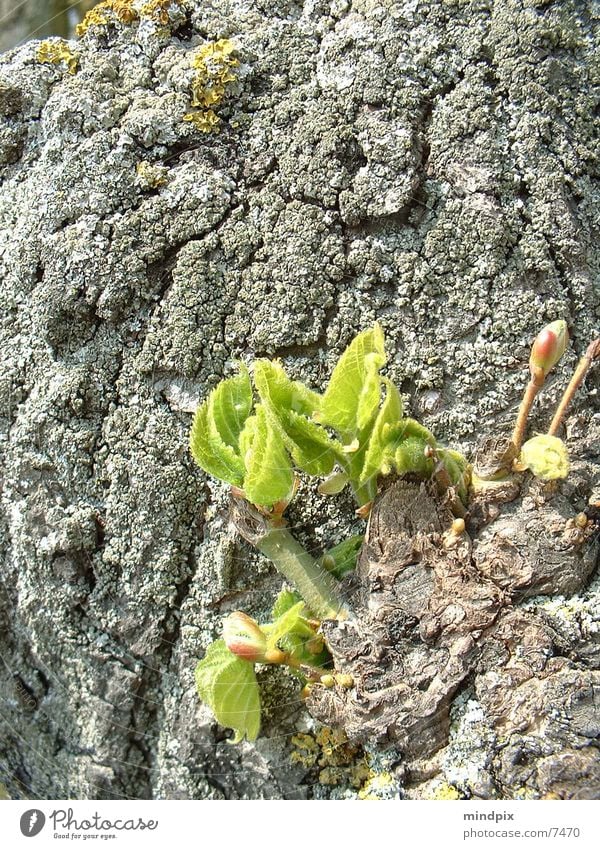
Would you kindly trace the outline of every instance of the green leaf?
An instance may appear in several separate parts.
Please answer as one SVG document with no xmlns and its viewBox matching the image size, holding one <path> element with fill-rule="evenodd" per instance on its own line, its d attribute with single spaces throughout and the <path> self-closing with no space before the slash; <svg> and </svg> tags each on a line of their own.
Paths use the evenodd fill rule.
<svg viewBox="0 0 600 849">
<path fill-rule="evenodd" d="M 200 467 L 213 476 L 237 486 L 241 486 L 244 473 L 244 465 L 239 446 L 239 438 L 247 418 L 251 412 L 253 401 L 248 371 L 245 365 L 241 363 L 239 375 L 221 381 L 196 411 L 190 436 L 190 448 L 193 456 Z"/>
<path fill-rule="evenodd" d="M 295 591 L 286 589 L 281 592 L 276 601 L 272 612 L 275 622 L 270 626 L 262 626 L 263 630 L 277 627 L 279 634 L 277 640 L 281 649 L 293 656 L 296 662 L 322 667 L 330 663 L 331 657 L 324 643 L 324 639 L 318 637 L 315 627 L 310 625 L 306 618 L 311 616 L 305 605 L 293 628 L 282 634 L 284 627 L 289 629 L 291 623 L 290 619 L 281 624 L 284 616 L 302 600 L 299 594 Z M 305 679 L 301 672 L 297 670 L 295 674 L 304 681 Z M 323 647 L 319 650 L 318 645 L 320 641 Z"/>
<path fill-rule="evenodd" d="M 306 416 L 312 416 L 320 407 L 322 397 L 307 388 L 302 382 L 290 380 L 280 362 L 260 359 L 254 363 L 254 378 L 257 390 L 263 402 L 268 403 L 278 410 L 290 410 Z"/>
<path fill-rule="evenodd" d="M 433 460 L 426 457 L 425 452 L 426 445 L 430 443 L 416 436 L 410 436 L 402 440 L 395 453 L 394 458 L 394 462 L 397 474 L 402 475 L 412 473 L 426 477 L 430 477 L 433 472 L 434 466 Z"/>
<path fill-rule="evenodd" d="M 309 418 L 317 411 L 320 404 L 320 397 L 306 388 L 303 384 L 290 380 L 279 363 L 266 360 L 258 360 L 255 365 L 254 374 L 257 389 L 271 424 L 279 433 L 297 468 L 313 476 L 328 474 L 332 469 L 342 447 L 321 427 Z"/>
<path fill-rule="evenodd" d="M 197 690 L 202 701 L 210 707 L 219 723 L 235 731 L 234 743 L 240 742 L 245 736 L 250 742 L 257 738 L 260 726 L 260 695 L 253 664 L 234 655 L 228 650 L 223 640 L 218 640 L 208 647 L 204 659 L 197 664 L 195 675 Z"/>
<path fill-rule="evenodd" d="M 404 425 L 402 421 L 403 407 L 400 395 L 396 387 L 390 380 L 383 378 L 386 388 L 386 397 L 379 411 L 371 433 L 359 482 L 362 487 L 369 479 L 377 476 L 381 472 L 389 472 L 396 451 L 404 434 Z"/>
<path fill-rule="evenodd" d="M 318 414 L 318 421 L 334 428 L 347 442 L 351 442 L 361 430 L 367 427 L 376 415 L 379 406 L 381 387 L 380 369 L 386 362 L 383 331 L 377 323 L 373 328 L 362 332 L 354 339 L 340 358 L 334 369 L 322 400 L 321 409 Z"/>
<path fill-rule="evenodd" d="M 239 454 L 239 438 L 247 418 L 250 414 L 253 404 L 252 388 L 247 367 L 241 362 L 239 375 L 222 381 L 209 396 L 209 413 L 214 423 L 216 430 L 223 441 Z"/>
<path fill-rule="evenodd" d="M 305 609 L 304 601 L 300 601 L 287 610 L 282 614 L 271 624 L 262 627 L 267 636 L 267 649 L 276 648 L 279 641 L 284 637 L 292 632 L 297 631 L 302 619 L 302 614 Z M 304 628 L 299 629 L 304 631 Z"/>
<path fill-rule="evenodd" d="M 456 488 L 458 495 L 465 504 L 468 499 L 468 478 L 467 473 L 469 466 L 467 459 L 460 453 L 451 449 L 437 447 L 437 458 L 443 463 L 452 484 Z"/>
<path fill-rule="evenodd" d="M 355 569 L 357 560 L 364 540 L 364 535 L 353 535 L 325 552 L 321 561 L 323 566 L 336 578 L 340 579 L 346 574 Z"/>
<path fill-rule="evenodd" d="M 220 435 L 210 414 L 209 405 L 209 398 L 196 410 L 190 435 L 190 450 L 197 464 L 212 476 L 236 486 L 242 486 L 244 472 L 244 464 L 242 459 L 233 448 L 225 443 Z"/>
<path fill-rule="evenodd" d="M 281 435 L 275 428 L 267 414 L 263 404 L 258 404 L 255 409 L 255 415 L 246 421 L 246 427 L 240 437 L 240 444 L 244 452 L 245 474 L 243 482 L 243 488 L 247 499 L 254 504 L 268 506 L 289 497 L 293 489 L 294 475 L 293 469 Z"/>
<path fill-rule="evenodd" d="M 297 591 L 288 589 L 284 589 L 279 593 L 272 610 L 272 616 L 274 620 L 280 617 L 296 604 L 303 600 Z"/>
</svg>

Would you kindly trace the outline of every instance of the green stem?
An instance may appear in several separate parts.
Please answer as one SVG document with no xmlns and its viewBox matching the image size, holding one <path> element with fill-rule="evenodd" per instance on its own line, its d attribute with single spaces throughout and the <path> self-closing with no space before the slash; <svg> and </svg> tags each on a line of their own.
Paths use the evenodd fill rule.
<svg viewBox="0 0 600 849">
<path fill-rule="evenodd" d="M 327 571 L 314 560 L 311 556 L 297 541 L 286 527 L 270 528 L 255 546 L 272 561 L 278 570 L 298 591 L 311 611 L 320 619 L 345 619 L 347 614 L 343 601 L 337 592 L 335 581 Z"/>
<path fill-rule="evenodd" d="M 325 568 L 315 561 L 312 557 L 296 540 L 280 518 L 274 523 L 273 518 L 261 512 L 244 499 L 233 498 L 232 518 L 236 528 L 242 537 L 271 560 L 279 571 L 298 591 L 314 615 L 321 619 L 345 619 L 348 615 L 348 610 L 337 590 L 337 582 Z"/>
</svg>

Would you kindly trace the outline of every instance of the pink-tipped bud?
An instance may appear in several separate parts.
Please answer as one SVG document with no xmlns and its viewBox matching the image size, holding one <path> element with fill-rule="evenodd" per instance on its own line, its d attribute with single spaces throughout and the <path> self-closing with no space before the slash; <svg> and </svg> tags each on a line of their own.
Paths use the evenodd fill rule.
<svg viewBox="0 0 600 849">
<path fill-rule="evenodd" d="M 534 378 L 540 376 L 544 379 L 561 358 L 565 350 L 569 340 L 566 321 L 558 320 L 549 324 L 540 331 L 532 346 L 529 363 L 531 373 Z"/>
<path fill-rule="evenodd" d="M 267 639 L 256 621 L 241 611 L 236 611 L 229 615 L 223 622 L 223 638 L 228 649 L 238 657 L 251 662 L 264 662 L 267 649 Z"/>
</svg>

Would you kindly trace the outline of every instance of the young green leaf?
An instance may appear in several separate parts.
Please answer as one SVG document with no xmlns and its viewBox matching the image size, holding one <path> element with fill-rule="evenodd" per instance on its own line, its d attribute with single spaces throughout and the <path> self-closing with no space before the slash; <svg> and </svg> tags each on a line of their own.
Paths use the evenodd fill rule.
<svg viewBox="0 0 600 849">
<path fill-rule="evenodd" d="M 566 478 L 569 471 L 569 461 L 567 449 L 563 441 L 555 436 L 545 434 L 533 437 L 522 446 L 517 468 L 520 469 L 529 468 L 535 476 L 543 480 L 550 480 Z"/>
<path fill-rule="evenodd" d="M 468 475 L 469 465 L 465 457 L 457 451 L 438 447 L 436 450 L 438 460 L 443 463 L 444 467 L 453 486 L 456 488 L 458 495 L 465 504 L 468 499 L 468 485 L 469 479 Z"/>
<path fill-rule="evenodd" d="M 383 332 L 379 324 L 375 324 L 373 328 L 362 332 L 353 340 L 343 354 L 335 367 L 322 400 L 321 409 L 317 415 L 320 422 L 334 428 L 346 442 L 351 442 L 376 416 L 379 405 L 381 390 L 381 379 L 378 371 L 386 363 Z"/>
<path fill-rule="evenodd" d="M 241 486 L 244 473 L 244 466 L 239 447 L 239 438 L 245 422 L 252 409 L 252 391 L 247 368 L 242 364 L 238 375 L 222 381 L 218 385 L 196 411 L 190 436 L 190 448 L 193 456 L 200 467 L 215 477 L 236 486 Z"/>
<path fill-rule="evenodd" d="M 331 471 L 342 447 L 321 427 L 308 417 L 314 414 L 320 403 L 320 397 L 306 388 L 303 384 L 290 380 L 279 363 L 265 360 L 258 360 L 255 365 L 254 374 L 257 389 L 271 424 L 279 433 L 297 468 L 313 476 L 325 475 Z"/>
<path fill-rule="evenodd" d="M 242 486 L 244 471 L 244 464 L 241 457 L 229 446 L 222 439 L 210 417 L 209 404 L 208 399 L 198 408 L 194 417 L 190 438 L 190 450 L 197 464 L 205 471 L 214 477 L 236 486 Z"/>
<path fill-rule="evenodd" d="M 305 608 L 304 602 L 300 601 L 290 608 L 276 619 L 271 625 L 262 627 L 265 632 L 267 637 L 267 649 L 277 648 L 280 640 L 290 633 L 299 630 L 304 631 L 307 626 L 302 626 L 302 615 Z"/>
<path fill-rule="evenodd" d="M 357 560 L 364 540 L 364 535 L 353 535 L 325 552 L 321 560 L 322 565 L 336 578 L 340 579 L 349 572 L 355 569 Z"/>
<path fill-rule="evenodd" d="M 426 446 L 430 444 L 417 436 L 409 436 L 401 441 L 394 455 L 394 462 L 397 474 L 402 475 L 411 473 L 425 477 L 430 477 L 433 472 L 434 467 L 434 463 L 432 459 L 427 457 L 425 453 Z"/>
<path fill-rule="evenodd" d="M 268 403 L 278 410 L 290 410 L 309 417 L 320 408 L 321 396 L 307 388 L 303 383 L 291 380 L 287 375 L 280 362 L 260 359 L 254 363 L 254 378 L 257 390 L 263 402 Z"/>
<path fill-rule="evenodd" d="M 243 488 L 247 499 L 254 504 L 268 506 L 289 497 L 293 490 L 294 480 L 294 472 L 280 432 L 274 426 L 262 403 L 255 407 L 255 415 L 247 420 L 246 427 L 240 437 L 240 444 L 244 453 L 245 473 L 243 483 Z"/>
<path fill-rule="evenodd" d="M 239 438 L 247 418 L 250 414 L 253 404 L 252 388 L 247 367 L 241 362 L 239 374 L 231 378 L 222 381 L 209 396 L 209 410 L 217 431 L 224 442 L 239 453 Z"/>
<path fill-rule="evenodd" d="M 280 617 L 296 604 L 303 600 L 297 591 L 288 589 L 285 589 L 281 590 L 273 606 L 271 614 L 274 620 Z"/>
<path fill-rule="evenodd" d="M 400 395 L 394 384 L 386 378 L 382 378 L 386 388 L 386 396 L 376 419 L 371 433 L 359 482 L 361 486 L 387 468 L 388 473 L 396 451 L 404 434 L 404 429 L 402 421 L 403 407 Z"/>
<path fill-rule="evenodd" d="M 232 742 L 237 743 L 245 737 L 251 742 L 257 738 L 260 726 L 260 696 L 253 664 L 234 655 L 227 648 L 223 640 L 218 640 L 208 647 L 205 657 L 197 665 L 195 673 L 196 684 L 199 696 L 211 709 L 220 724 L 234 730 L 235 734 Z"/>
</svg>

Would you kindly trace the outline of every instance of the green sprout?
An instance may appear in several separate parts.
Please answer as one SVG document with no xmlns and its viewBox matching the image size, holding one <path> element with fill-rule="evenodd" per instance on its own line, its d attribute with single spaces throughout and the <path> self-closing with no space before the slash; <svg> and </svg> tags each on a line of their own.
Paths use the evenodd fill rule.
<svg viewBox="0 0 600 849">
<path fill-rule="evenodd" d="M 296 493 L 300 474 L 318 479 L 318 492 L 332 496 L 348 486 L 353 494 L 358 516 L 367 519 L 381 476 L 393 474 L 431 481 L 457 517 L 445 537 L 449 546 L 464 532 L 470 494 L 486 486 L 493 488 L 501 477 L 528 470 L 545 481 L 567 476 L 569 463 L 565 445 L 555 434 L 566 409 L 592 362 L 600 357 L 600 339 L 591 344 L 579 364 L 547 433 L 523 442 L 527 419 L 535 396 L 566 349 L 568 338 L 565 321 L 554 321 L 540 332 L 532 347 L 529 364 L 530 378 L 511 439 L 504 440 L 502 462 L 487 483 L 474 474 L 463 454 L 441 447 L 428 429 L 405 415 L 398 388 L 380 372 L 386 363 L 383 332 L 378 323 L 358 335 L 341 356 L 322 395 L 288 376 L 280 363 L 259 358 L 253 365 L 252 376 L 247 366 L 240 363 L 237 374 L 220 382 L 196 411 L 190 435 L 190 450 L 201 469 L 231 486 L 233 523 L 242 537 L 270 560 L 293 588 L 283 590 L 273 607 L 271 623 L 260 624 L 240 610 L 224 620 L 223 637 L 210 645 L 196 669 L 197 692 L 221 724 L 235 731 L 233 742 L 256 739 L 260 726 L 260 697 L 255 665 L 284 666 L 306 686 L 355 686 L 350 676 L 331 671 L 331 659 L 319 627 L 324 619 L 347 619 L 354 615 L 344 599 L 339 580 L 356 566 L 363 538 L 360 534 L 346 539 L 316 559 L 294 538 L 283 515 Z"/>
<path fill-rule="evenodd" d="M 537 477 L 543 480 L 554 480 L 568 477 L 569 462 L 567 449 L 563 441 L 556 436 L 568 407 L 594 361 L 600 358 L 600 338 L 592 341 L 581 358 L 557 408 L 547 434 L 538 434 L 523 444 L 527 418 L 535 397 L 543 385 L 548 374 L 561 358 L 566 349 L 569 339 L 565 320 L 559 320 L 547 325 L 537 336 L 532 346 L 529 365 L 531 377 L 523 398 L 513 433 L 512 442 L 514 460 L 512 467 L 514 471 L 524 471 L 528 469 Z"/>
<path fill-rule="evenodd" d="M 352 615 L 339 587 L 339 579 L 354 567 L 363 537 L 350 537 L 317 560 L 292 536 L 283 515 L 297 488 L 299 473 L 318 479 L 321 493 L 335 493 L 348 486 L 354 495 L 358 515 L 367 518 L 381 474 L 414 475 L 425 480 L 431 477 L 456 508 L 457 515 L 463 515 L 468 491 L 469 464 L 461 454 L 439 446 L 430 431 L 404 414 L 400 392 L 380 371 L 386 362 L 382 328 L 377 324 L 357 336 L 341 356 L 322 395 L 289 378 L 281 364 L 260 358 L 253 364 L 252 379 L 247 365 L 241 364 L 236 375 L 222 381 L 196 411 L 190 437 L 191 453 L 202 470 L 231 485 L 234 524 L 243 538 L 270 559 L 294 590 L 295 607 L 275 606 L 273 623 L 260 626 L 239 610 L 226 621 L 225 638 L 212 645 L 196 670 L 197 690 L 221 722 L 236 730 L 236 739 L 254 739 L 259 725 L 249 715 L 259 702 L 254 668 L 255 663 L 285 665 L 306 682 L 319 681 L 329 656 L 317 629 L 324 619 L 343 619 Z"/>
</svg>

